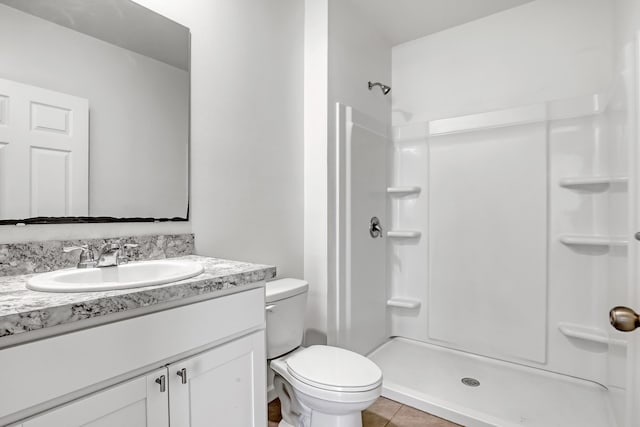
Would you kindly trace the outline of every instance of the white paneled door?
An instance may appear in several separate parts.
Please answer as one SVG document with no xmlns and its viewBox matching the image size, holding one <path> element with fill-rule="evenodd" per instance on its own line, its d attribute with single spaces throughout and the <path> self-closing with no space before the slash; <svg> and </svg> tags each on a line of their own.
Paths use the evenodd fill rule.
<svg viewBox="0 0 640 427">
<path fill-rule="evenodd" d="M 18 219 L 41 216 L 88 216 L 89 114 L 89 100 L 8 80 L 0 79 L 0 219 Z"/>
<path fill-rule="evenodd" d="M 640 49 L 640 31 L 636 33 L 632 51 L 626 58 L 631 64 L 626 68 L 634 72 L 625 74 L 625 93 L 629 94 L 625 113 L 628 118 L 629 152 L 628 160 L 629 174 L 629 209 L 630 217 L 628 235 L 630 243 L 627 289 L 619 298 L 610 298 L 610 305 L 625 306 L 640 314 L 640 167 L 640 107 Z M 626 419 L 622 425 L 626 427 L 637 426 L 640 419 L 640 327 L 628 333 L 627 339 L 626 366 L 623 372 L 625 380 L 626 389 L 624 394 L 626 411 Z M 638 323 L 636 318 L 636 327 Z"/>
</svg>

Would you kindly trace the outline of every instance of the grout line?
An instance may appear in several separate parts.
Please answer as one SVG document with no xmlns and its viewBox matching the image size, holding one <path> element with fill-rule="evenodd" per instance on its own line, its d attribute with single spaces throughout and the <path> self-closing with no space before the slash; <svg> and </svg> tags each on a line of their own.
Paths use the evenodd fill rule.
<svg viewBox="0 0 640 427">
<path fill-rule="evenodd" d="M 396 411 L 392 414 L 384 425 L 383 427 L 388 427 L 395 416 L 405 405 L 403 405 L 401 404 Z M 386 399 L 391 401 L 393 400 L 390 399 Z M 393 401 L 394 402 L 398 403 L 400 402 Z"/>
<path fill-rule="evenodd" d="M 401 405 L 394 413 L 391 417 L 387 425 L 391 423 L 396 415 L 398 414 L 403 407 L 405 407 L 405 405 Z"/>
<path fill-rule="evenodd" d="M 391 421 L 403 407 L 407 406 L 405 405 L 401 405 L 393 414 L 391 417 L 392 418 L 388 421 Z"/>
</svg>

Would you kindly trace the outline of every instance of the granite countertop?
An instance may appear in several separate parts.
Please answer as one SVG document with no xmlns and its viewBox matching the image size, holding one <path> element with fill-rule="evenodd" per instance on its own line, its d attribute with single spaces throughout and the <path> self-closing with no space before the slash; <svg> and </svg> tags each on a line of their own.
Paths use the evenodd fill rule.
<svg viewBox="0 0 640 427">
<path fill-rule="evenodd" d="M 26 283 L 34 274 L 11 276 L 0 276 L 0 338 L 12 336 L 55 326 L 145 307 L 149 307 L 158 304 L 178 301 L 185 298 L 220 292 L 231 293 L 235 290 L 241 291 L 243 286 L 275 277 L 276 267 L 190 255 L 170 259 L 179 259 L 195 261 L 203 264 L 205 271 L 196 277 L 168 284 L 114 291 L 63 293 L 36 292 L 26 288 Z"/>
</svg>

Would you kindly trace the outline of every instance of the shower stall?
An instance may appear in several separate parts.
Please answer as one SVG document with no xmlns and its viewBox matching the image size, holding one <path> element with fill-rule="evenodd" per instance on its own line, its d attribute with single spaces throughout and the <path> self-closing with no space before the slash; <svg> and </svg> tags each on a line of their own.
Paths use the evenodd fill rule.
<svg viewBox="0 0 640 427">
<path fill-rule="evenodd" d="M 538 91 L 538 102 L 517 103 L 518 97 L 503 96 L 510 101 L 495 109 L 483 99 L 463 114 L 438 116 L 409 108 L 425 101 L 409 99 L 420 73 L 405 66 L 407 52 L 417 46 L 412 42 L 394 52 L 392 90 L 375 95 L 394 97 L 393 121 L 391 126 L 346 103 L 335 104 L 335 248 L 335 291 L 329 298 L 336 333 L 329 333 L 329 343 L 366 354 L 383 369 L 383 395 L 466 426 L 601 427 L 630 427 L 638 425 L 639 409 L 640 333 L 619 333 L 609 323 L 609 310 L 618 305 L 639 308 L 638 253 L 634 231 L 640 230 L 638 171 L 638 110 L 640 33 L 628 38 L 611 35 L 608 83 L 580 91 Z M 626 24 L 612 14 L 611 31 Z"/>
</svg>

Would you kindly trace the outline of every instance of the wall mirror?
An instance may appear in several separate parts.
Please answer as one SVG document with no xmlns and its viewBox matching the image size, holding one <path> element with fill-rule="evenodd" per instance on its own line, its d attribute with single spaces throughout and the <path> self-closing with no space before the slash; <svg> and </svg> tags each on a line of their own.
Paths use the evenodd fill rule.
<svg viewBox="0 0 640 427">
<path fill-rule="evenodd" d="M 0 0 L 0 224 L 31 223 L 183 220 L 188 219 L 190 67 L 189 58 L 190 30 L 129 0 Z"/>
</svg>

